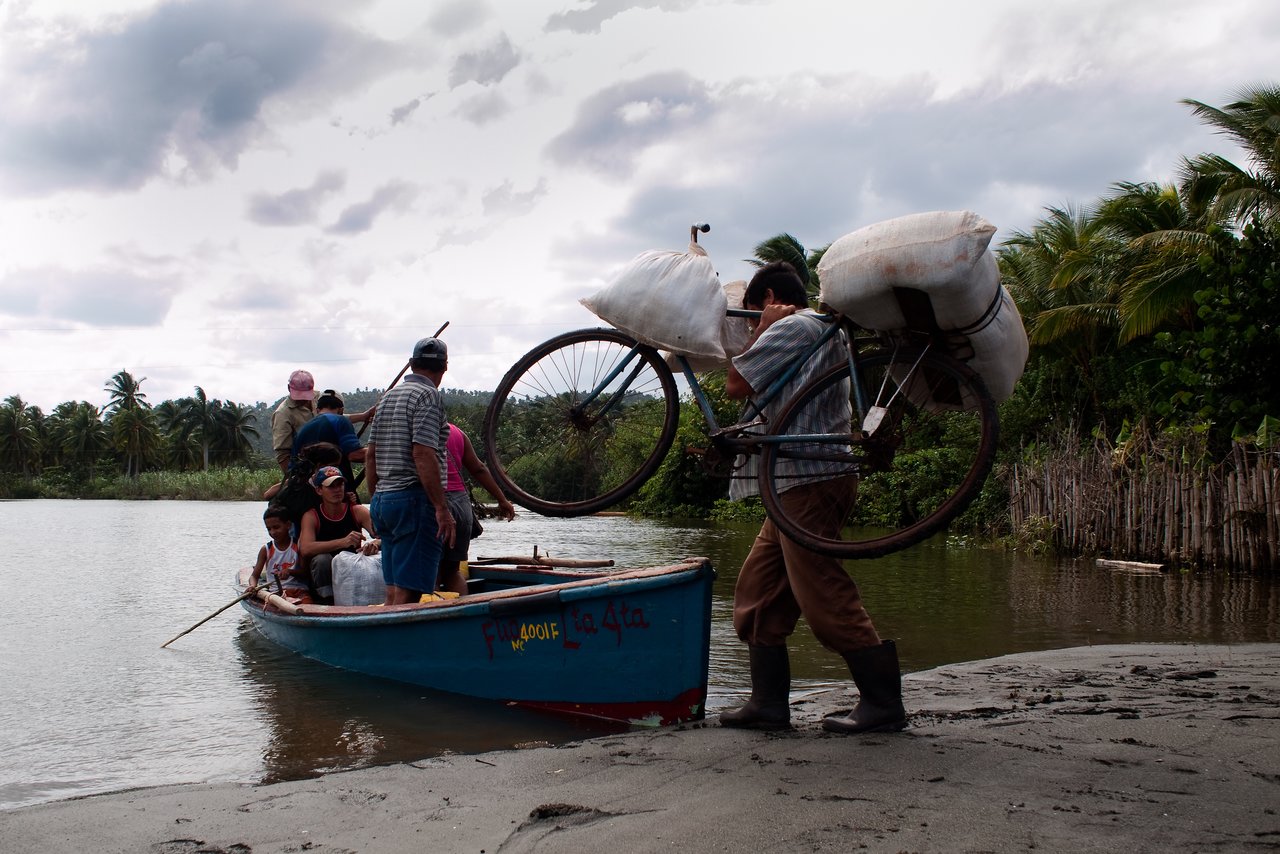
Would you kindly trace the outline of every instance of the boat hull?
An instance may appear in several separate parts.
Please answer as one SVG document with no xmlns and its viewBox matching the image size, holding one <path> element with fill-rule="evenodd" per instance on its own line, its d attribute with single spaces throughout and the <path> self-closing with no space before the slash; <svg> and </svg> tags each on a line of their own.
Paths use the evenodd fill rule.
<svg viewBox="0 0 1280 854">
<path fill-rule="evenodd" d="M 472 574 L 500 589 L 449 601 L 412 606 L 353 608 L 304 606 L 299 614 L 280 613 L 265 603 L 247 599 L 243 605 L 265 637 L 302 655 L 333 666 L 449 692 L 507 702 L 549 711 L 657 726 L 704 717 L 709 651 L 711 591 L 714 571 L 704 558 L 674 566 L 587 575 L 528 568 L 474 570 Z"/>
</svg>

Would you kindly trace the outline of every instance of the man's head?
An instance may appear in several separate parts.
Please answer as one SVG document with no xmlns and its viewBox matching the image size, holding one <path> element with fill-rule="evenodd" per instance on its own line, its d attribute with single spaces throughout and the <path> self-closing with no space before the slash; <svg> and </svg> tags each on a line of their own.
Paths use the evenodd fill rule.
<svg viewBox="0 0 1280 854">
<path fill-rule="evenodd" d="M 315 398 L 314 387 L 315 383 L 312 374 L 305 370 L 296 370 L 289 376 L 288 387 L 289 397 L 295 400 L 304 401 L 311 401 Z"/>
<path fill-rule="evenodd" d="M 415 371 L 438 372 L 443 373 L 447 368 L 447 348 L 444 342 L 437 338 L 428 337 L 419 340 L 415 345 L 411 356 L 410 365 Z"/>
<path fill-rule="evenodd" d="M 315 407 L 318 412 L 333 412 L 338 414 L 342 414 L 344 409 L 344 402 L 340 395 L 335 391 L 331 389 L 327 389 L 315 400 Z"/>
<path fill-rule="evenodd" d="M 792 265 L 784 261 L 775 261 L 762 266 L 751 279 L 744 293 L 743 300 L 743 308 L 757 310 L 762 309 L 767 291 L 772 293 L 774 302 L 802 308 L 808 308 L 808 298 L 804 283 Z"/>
<path fill-rule="evenodd" d="M 311 483 L 318 493 L 324 498 L 326 497 L 339 499 L 345 495 L 345 479 L 341 471 L 333 466 L 325 466 L 318 469 L 311 479 Z"/>
</svg>

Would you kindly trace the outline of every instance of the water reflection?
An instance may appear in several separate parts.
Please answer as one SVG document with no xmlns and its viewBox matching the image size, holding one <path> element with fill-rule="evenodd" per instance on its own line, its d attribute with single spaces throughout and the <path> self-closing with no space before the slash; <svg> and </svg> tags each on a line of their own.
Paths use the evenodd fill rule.
<svg viewBox="0 0 1280 854">
<path fill-rule="evenodd" d="M 248 621 L 242 624 L 234 641 L 246 681 L 252 686 L 251 697 L 266 736 L 262 749 L 263 782 L 307 778 L 332 770 L 420 759 L 450 753 L 478 753 L 507 748 L 560 744 L 589 736 L 626 730 L 625 725 L 591 721 L 572 721 L 491 701 L 467 698 L 340 670 L 298 656 L 261 637 Z"/>
<path fill-rule="evenodd" d="M 7 526 L 23 533 L 0 569 L 17 595 L 0 598 L 0 730 L 7 738 L 0 756 L 0 809 L 130 786 L 223 780 L 295 779 L 330 769 L 541 742 L 559 744 L 600 732 L 588 724 L 360 676 L 307 661 L 260 638 L 239 610 L 229 611 L 162 651 L 159 645 L 230 599 L 230 571 L 253 558 L 263 540 L 260 505 L 253 503 L 0 501 Z M 1129 574 L 1096 567 L 1091 561 L 1061 561 L 978 548 L 938 537 L 903 554 L 848 564 L 883 635 L 899 639 L 902 663 L 909 670 L 1024 651 L 1100 643 L 1143 642 L 1235 643 L 1280 641 L 1280 577 L 1198 573 Z M 746 649 L 734 636 L 731 620 L 732 587 L 758 526 L 666 522 L 621 518 L 548 519 L 523 513 L 515 522 L 488 524 L 472 555 L 530 554 L 534 548 L 566 557 L 613 558 L 619 567 L 653 565 L 692 555 L 708 556 L 715 567 L 708 709 L 717 713 L 748 687 Z M 842 660 L 820 647 L 803 624 L 791 640 L 796 689 L 848 681 Z M 175 570 L 174 531 L 183 532 Z"/>
</svg>

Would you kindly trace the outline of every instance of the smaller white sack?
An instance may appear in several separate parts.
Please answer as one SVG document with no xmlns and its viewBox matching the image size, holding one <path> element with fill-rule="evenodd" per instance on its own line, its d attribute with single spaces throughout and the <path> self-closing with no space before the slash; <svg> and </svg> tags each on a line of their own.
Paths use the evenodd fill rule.
<svg viewBox="0 0 1280 854">
<path fill-rule="evenodd" d="M 373 605 L 382 604 L 386 598 L 386 590 L 382 569 L 382 554 L 368 555 L 351 552 L 340 552 L 333 557 L 332 566 L 334 605 Z"/>
<path fill-rule="evenodd" d="M 728 303 L 711 261 L 698 244 L 690 244 L 688 252 L 652 251 L 642 253 L 628 263 L 611 283 L 591 297 L 579 301 L 597 316 L 649 346 L 685 355 L 724 360 L 725 354 L 720 335 Z"/>
<path fill-rule="evenodd" d="M 725 315 L 721 316 L 720 339 L 725 358 L 705 357 L 687 357 L 694 372 L 701 373 L 727 367 L 731 358 L 744 351 L 751 332 L 747 318 Z M 736 280 L 723 285 L 727 308 L 736 309 L 742 307 L 742 301 L 748 283 L 744 280 Z M 666 352 L 664 356 L 667 365 L 678 375 L 683 368 L 672 353 Z"/>
<path fill-rule="evenodd" d="M 981 376 L 997 404 L 1009 398 L 1025 368 L 1029 352 L 1029 343 L 1021 316 L 1008 290 L 1001 286 L 1000 307 L 975 328 L 966 331 L 974 356 L 966 361 L 968 366 Z"/>
</svg>

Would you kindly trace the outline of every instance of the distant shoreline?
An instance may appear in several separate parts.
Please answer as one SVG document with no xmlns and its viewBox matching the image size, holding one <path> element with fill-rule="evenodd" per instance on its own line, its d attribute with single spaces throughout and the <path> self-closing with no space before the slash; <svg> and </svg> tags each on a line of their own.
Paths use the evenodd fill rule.
<svg viewBox="0 0 1280 854">
<path fill-rule="evenodd" d="M 0 499 L 149 500 L 261 501 L 263 492 L 282 477 L 278 469 L 235 467 L 226 467 L 200 471 L 148 471 L 131 478 L 122 474 L 75 476 L 63 472 L 26 479 L 13 479 L 0 485 Z"/>
</svg>

